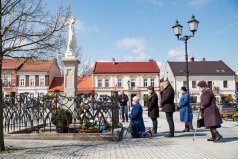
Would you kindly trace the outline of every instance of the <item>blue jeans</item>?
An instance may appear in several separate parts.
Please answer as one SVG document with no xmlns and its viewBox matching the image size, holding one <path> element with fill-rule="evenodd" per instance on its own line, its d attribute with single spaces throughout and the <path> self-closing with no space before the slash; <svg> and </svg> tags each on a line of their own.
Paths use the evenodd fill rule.
<svg viewBox="0 0 238 159">
<path fill-rule="evenodd" d="M 128 106 L 126 105 L 124 106 L 120 106 L 121 111 L 120 109 L 121 112 L 123 121 L 125 121 L 125 117 L 126 117 L 126 121 L 128 121 Z"/>
</svg>

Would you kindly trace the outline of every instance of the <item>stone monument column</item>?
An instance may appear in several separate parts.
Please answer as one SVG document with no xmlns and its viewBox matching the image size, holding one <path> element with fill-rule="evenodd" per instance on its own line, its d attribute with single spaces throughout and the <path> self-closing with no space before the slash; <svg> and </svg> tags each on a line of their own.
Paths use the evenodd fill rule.
<svg viewBox="0 0 238 159">
<path fill-rule="evenodd" d="M 73 97 L 76 95 L 77 91 L 77 72 L 78 64 L 80 63 L 76 57 L 75 56 L 75 49 L 76 39 L 74 29 L 75 19 L 74 17 L 70 20 L 69 24 L 68 41 L 67 50 L 63 59 L 62 60 L 62 61 L 64 65 L 64 92 L 66 93 L 67 97 Z M 71 109 L 72 111 L 72 108 Z"/>
</svg>

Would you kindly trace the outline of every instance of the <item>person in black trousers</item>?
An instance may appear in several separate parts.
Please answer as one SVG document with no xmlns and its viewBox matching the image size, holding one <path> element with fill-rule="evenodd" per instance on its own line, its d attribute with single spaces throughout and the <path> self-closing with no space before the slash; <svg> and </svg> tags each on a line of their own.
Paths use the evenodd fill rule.
<svg viewBox="0 0 238 159">
<path fill-rule="evenodd" d="M 158 125 L 157 121 L 157 117 L 159 117 L 158 99 L 158 97 L 154 90 L 154 87 L 152 86 L 150 86 L 146 89 L 148 89 L 150 95 L 148 107 L 148 115 L 151 119 L 153 124 L 153 134 L 156 134 L 157 132 L 157 125 Z"/>
<path fill-rule="evenodd" d="M 175 112 L 174 95 L 174 90 L 169 81 L 167 80 L 165 80 L 163 84 L 164 89 L 161 93 L 161 102 L 162 112 L 163 110 L 166 114 L 166 118 L 169 125 L 169 129 L 170 129 L 168 134 L 164 136 L 167 137 L 174 137 L 174 130 L 175 132 L 173 117 L 173 113 Z"/>
</svg>

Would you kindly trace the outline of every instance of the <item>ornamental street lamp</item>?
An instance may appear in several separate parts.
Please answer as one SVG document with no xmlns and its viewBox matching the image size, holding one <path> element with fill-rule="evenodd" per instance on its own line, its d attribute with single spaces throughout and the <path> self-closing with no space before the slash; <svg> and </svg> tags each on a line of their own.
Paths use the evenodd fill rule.
<svg viewBox="0 0 238 159">
<path fill-rule="evenodd" d="M 186 67 L 186 71 L 187 85 L 187 89 L 189 93 L 189 77 L 188 60 L 187 45 L 187 41 L 192 37 L 194 37 L 194 35 L 198 28 L 198 23 L 200 22 L 196 20 L 194 15 L 193 15 L 191 20 L 188 21 L 189 28 L 192 33 L 192 35 L 185 35 L 181 37 L 180 37 L 182 34 L 182 30 L 183 26 L 179 24 L 179 22 L 177 19 L 175 25 L 172 27 L 174 32 L 175 36 L 177 36 L 177 39 L 185 42 L 185 53 Z"/>
</svg>

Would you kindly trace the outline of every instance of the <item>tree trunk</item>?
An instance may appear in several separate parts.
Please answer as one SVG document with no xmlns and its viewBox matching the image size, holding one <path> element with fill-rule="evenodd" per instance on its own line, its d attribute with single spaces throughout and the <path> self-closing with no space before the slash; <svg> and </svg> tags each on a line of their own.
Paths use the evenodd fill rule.
<svg viewBox="0 0 238 159">
<path fill-rule="evenodd" d="M 5 151 L 4 139 L 3 128 L 3 99 L 2 84 L 2 80 L 0 77 L 0 145 L 1 151 Z M 1 8 L 0 13 L 0 32 L 1 30 L 0 35 L 0 75 L 2 75 L 2 63 L 3 59 L 2 44 L 2 36 L 3 38 L 2 33 L 2 8 L 1 10 L 2 6 L 2 1 L 0 0 L 0 10 Z"/>
<path fill-rule="evenodd" d="M 0 143 L 1 151 L 4 151 L 5 149 L 4 140 L 3 125 L 3 99 L 2 84 L 2 79 L 0 79 Z M 2 57 L 3 59 L 2 55 L 2 52 L 0 52 L 0 76 L 2 73 Z"/>
</svg>

